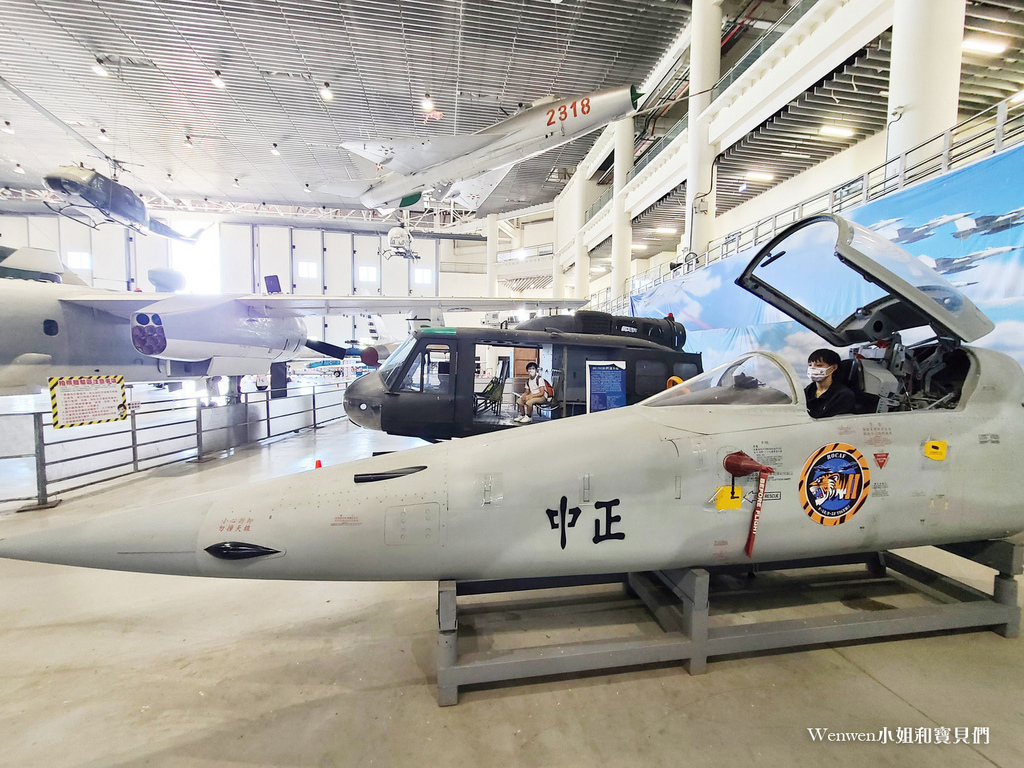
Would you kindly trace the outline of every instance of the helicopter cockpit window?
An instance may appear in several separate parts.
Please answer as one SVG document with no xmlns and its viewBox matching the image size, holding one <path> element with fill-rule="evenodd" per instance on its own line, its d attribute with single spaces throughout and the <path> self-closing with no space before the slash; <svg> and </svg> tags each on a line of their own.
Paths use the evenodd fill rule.
<svg viewBox="0 0 1024 768">
<path fill-rule="evenodd" d="M 410 336 L 393 352 L 390 354 L 378 370 L 386 388 L 391 389 L 402 366 L 416 342 L 416 337 Z"/>
<path fill-rule="evenodd" d="M 415 358 L 402 381 L 399 391 L 405 392 L 444 393 L 450 392 L 451 374 L 451 348 L 446 344 L 429 344 Z"/>
<path fill-rule="evenodd" d="M 703 405 L 761 405 L 792 404 L 798 401 L 791 379 L 775 361 L 763 355 L 753 354 L 706 372 L 649 398 L 642 404 L 650 406 Z"/>
<path fill-rule="evenodd" d="M 93 189 L 99 191 L 103 191 L 104 187 L 104 178 L 98 174 L 95 174 L 88 184 Z"/>
</svg>

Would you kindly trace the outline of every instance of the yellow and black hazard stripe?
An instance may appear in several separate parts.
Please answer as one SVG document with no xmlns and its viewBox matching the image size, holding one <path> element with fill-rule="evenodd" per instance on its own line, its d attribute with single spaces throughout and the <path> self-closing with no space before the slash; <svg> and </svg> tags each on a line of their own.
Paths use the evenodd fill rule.
<svg viewBox="0 0 1024 768">
<path fill-rule="evenodd" d="M 72 376 L 51 377 L 47 380 L 50 394 L 52 419 L 52 426 L 57 429 L 75 426 L 91 425 L 123 420 L 127 417 L 128 413 L 123 375 Z M 76 381 L 94 382 L 101 379 L 115 379 L 114 383 L 118 384 L 120 388 L 120 401 L 123 408 L 123 413 L 116 417 L 105 419 L 66 423 L 61 423 L 58 416 L 57 395 L 57 390 L 61 382 Z"/>
<path fill-rule="evenodd" d="M 869 495 L 870 487 L 870 470 L 864 455 L 853 446 L 845 443 L 833 443 L 820 447 L 806 460 L 800 475 L 798 485 L 798 494 L 805 511 L 812 520 L 821 525 L 832 526 L 839 525 L 852 518 L 863 505 Z M 811 491 L 809 487 L 811 474 L 820 460 L 827 455 L 834 452 L 844 453 L 858 465 L 860 472 L 851 474 L 841 479 L 841 483 L 837 486 L 845 499 L 850 500 L 851 504 L 839 515 L 830 516 L 822 514 L 813 500 Z"/>
</svg>

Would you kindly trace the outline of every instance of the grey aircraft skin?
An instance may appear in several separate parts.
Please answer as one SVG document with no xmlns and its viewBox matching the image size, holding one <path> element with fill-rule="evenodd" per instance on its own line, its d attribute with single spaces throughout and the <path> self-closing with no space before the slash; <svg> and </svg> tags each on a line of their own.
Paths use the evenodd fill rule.
<svg viewBox="0 0 1024 768">
<path fill-rule="evenodd" d="M 29 393 L 46 387 L 48 377 L 120 373 L 126 382 L 155 382 L 232 375 L 266 375 L 272 365 L 297 358 L 307 346 L 334 356 L 346 350 L 319 342 L 307 342 L 304 315 L 417 312 L 427 314 L 459 309 L 498 311 L 524 307 L 536 309 L 575 308 L 584 302 L 573 300 L 527 300 L 417 297 L 391 298 L 357 296 L 245 295 L 217 295 L 121 292 L 43 280 L 0 277 L 0 393 Z M 34 262 L 23 262 L 20 270 L 7 270 L 6 274 L 42 275 L 52 268 L 40 262 L 38 271 L 24 270 Z"/>
<path fill-rule="evenodd" d="M 1024 439 L 1024 373 L 1014 360 L 998 352 L 964 346 L 993 329 L 991 322 L 943 278 L 885 239 L 835 216 L 821 215 L 793 224 L 760 250 L 737 283 L 778 305 L 836 346 L 864 342 L 856 362 L 862 366 L 864 411 L 815 421 L 807 414 L 802 377 L 777 355 L 753 352 L 630 407 L 371 458 L 221 492 L 203 494 L 0 542 L 0 556 L 87 567 L 232 578 L 338 580 L 480 579 L 635 571 L 702 565 L 749 563 L 1002 537 L 1024 531 L 1024 509 L 1006 487 L 1019 473 L 1019 461 L 1008 448 Z M 873 297 L 835 326 L 782 297 L 773 278 L 811 262 L 848 274 Z M 899 330 L 930 324 L 940 338 L 908 348 L 899 343 Z M 760 474 L 733 477 L 724 464 L 741 451 Z"/>
</svg>

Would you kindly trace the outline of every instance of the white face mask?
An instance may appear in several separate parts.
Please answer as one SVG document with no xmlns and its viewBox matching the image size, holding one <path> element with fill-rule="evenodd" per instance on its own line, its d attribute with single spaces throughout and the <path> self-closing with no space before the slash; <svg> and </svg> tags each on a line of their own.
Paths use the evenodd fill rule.
<svg viewBox="0 0 1024 768">
<path fill-rule="evenodd" d="M 832 371 L 832 366 L 822 368 L 809 365 L 807 371 L 808 377 L 814 382 L 818 382 L 822 381 L 829 376 Z"/>
</svg>

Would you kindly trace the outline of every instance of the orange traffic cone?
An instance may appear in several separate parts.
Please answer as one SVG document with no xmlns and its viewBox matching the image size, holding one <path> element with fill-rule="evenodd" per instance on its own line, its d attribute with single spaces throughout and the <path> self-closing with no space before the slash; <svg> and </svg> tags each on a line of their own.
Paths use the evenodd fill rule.
<svg viewBox="0 0 1024 768">
<path fill-rule="evenodd" d="M 321 460 L 317 459 L 315 463 L 315 469 L 318 469 L 322 468 L 322 464 Z"/>
</svg>

